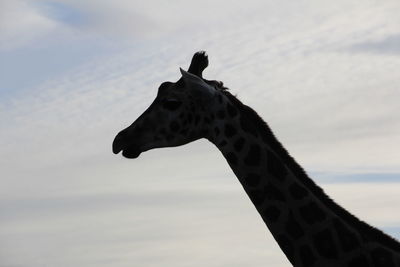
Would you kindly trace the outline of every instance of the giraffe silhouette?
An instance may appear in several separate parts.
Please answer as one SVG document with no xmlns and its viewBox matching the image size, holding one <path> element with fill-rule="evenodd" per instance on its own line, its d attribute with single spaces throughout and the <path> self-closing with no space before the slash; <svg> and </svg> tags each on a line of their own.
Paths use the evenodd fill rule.
<svg viewBox="0 0 400 267">
<path fill-rule="evenodd" d="M 176 82 L 165 82 L 160 85 L 157 96 L 148 109 L 130 126 L 118 133 L 113 142 L 113 152 L 117 154 L 122 151 L 122 155 L 127 158 L 135 158 L 145 151 L 156 148 L 180 146 L 204 137 L 217 146 L 222 153 L 283 252 L 294 267 L 400 267 L 400 243 L 391 237 L 355 217 L 328 197 L 321 188 L 314 183 L 276 138 L 268 126 L 253 109 L 245 105 L 229 92 L 222 82 L 204 79 L 201 74 L 208 65 L 208 58 L 205 52 L 201 51 L 194 54 L 188 71 L 181 70 L 182 77 Z"/>
</svg>

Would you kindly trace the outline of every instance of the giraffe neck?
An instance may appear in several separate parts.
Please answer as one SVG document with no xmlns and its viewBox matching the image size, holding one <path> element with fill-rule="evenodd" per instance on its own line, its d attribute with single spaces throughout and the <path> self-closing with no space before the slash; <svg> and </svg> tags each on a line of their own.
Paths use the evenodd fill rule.
<svg viewBox="0 0 400 267">
<path fill-rule="evenodd" d="M 219 99 L 224 109 L 215 111 L 216 117 L 209 132 L 208 139 L 217 146 L 224 156 L 275 239 L 293 266 L 364 266 L 365 262 L 370 263 L 373 259 L 369 252 L 376 250 L 379 255 L 388 253 L 385 264 L 392 262 L 391 249 L 382 248 L 375 242 L 369 242 L 367 247 L 364 243 L 367 237 L 361 233 L 338 215 L 337 208 L 350 216 L 347 212 L 332 201 L 328 202 L 332 205 L 336 205 L 334 209 L 321 199 L 324 192 L 308 178 L 304 180 L 298 177 L 299 170 L 306 176 L 302 170 L 288 154 L 284 159 L 280 150 L 284 150 L 271 132 L 265 133 L 270 130 L 265 123 L 261 121 L 262 128 L 256 125 L 243 109 L 251 110 L 246 106 L 239 108 L 229 100 Z M 370 227 L 362 222 L 358 222 L 364 227 Z M 386 264 L 381 266 L 399 266 Z"/>
</svg>

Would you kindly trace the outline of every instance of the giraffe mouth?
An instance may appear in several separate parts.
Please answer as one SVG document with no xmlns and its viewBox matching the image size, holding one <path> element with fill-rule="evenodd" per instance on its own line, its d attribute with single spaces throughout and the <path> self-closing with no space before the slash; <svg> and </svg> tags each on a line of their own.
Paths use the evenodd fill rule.
<svg viewBox="0 0 400 267">
<path fill-rule="evenodd" d="M 136 158 L 140 155 L 142 151 L 140 150 L 139 146 L 135 144 L 131 144 L 127 145 L 122 142 L 121 143 L 121 138 L 117 138 L 119 137 L 117 136 L 114 141 L 112 145 L 112 149 L 114 154 L 117 154 L 122 151 L 122 155 L 127 158 Z"/>
<path fill-rule="evenodd" d="M 142 151 L 140 150 L 138 146 L 134 145 L 131 145 L 126 148 L 122 149 L 122 155 L 126 158 L 132 159 L 136 158 L 140 155 Z"/>
</svg>

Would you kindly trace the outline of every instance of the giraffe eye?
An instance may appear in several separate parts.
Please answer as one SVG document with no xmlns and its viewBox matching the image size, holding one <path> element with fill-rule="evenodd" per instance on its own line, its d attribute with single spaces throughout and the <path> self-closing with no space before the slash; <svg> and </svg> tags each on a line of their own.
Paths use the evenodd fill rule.
<svg viewBox="0 0 400 267">
<path fill-rule="evenodd" d="M 163 107 L 168 110 L 173 111 L 177 109 L 181 106 L 182 102 L 176 99 L 167 99 L 163 101 Z"/>
</svg>

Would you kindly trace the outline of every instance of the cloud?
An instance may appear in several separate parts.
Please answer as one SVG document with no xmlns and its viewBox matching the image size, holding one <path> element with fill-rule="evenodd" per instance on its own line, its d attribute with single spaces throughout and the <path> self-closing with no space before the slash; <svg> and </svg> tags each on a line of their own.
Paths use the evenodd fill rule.
<svg viewBox="0 0 400 267">
<path fill-rule="evenodd" d="M 398 183 L 383 182 L 379 184 L 375 183 L 356 183 L 334 184 L 322 184 L 325 190 L 332 198 L 349 211 L 361 219 L 377 227 L 393 227 L 398 226 L 400 222 L 400 218 L 392 212 L 397 208 L 391 204 L 395 203 L 399 203 L 400 199 L 397 194 L 400 184 Z"/>
<path fill-rule="evenodd" d="M 70 31 L 86 35 L 105 35 L 111 38 L 118 38 L 127 41 L 137 41 L 141 39 L 167 37 L 168 35 L 190 31 L 194 32 L 208 27 L 217 23 L 225 23 L 230 21 L 230 17 L 236 14 L 239 9 L 234 5 L 226 5 L 224 1 L 214 1 L 184 3 L 180 1 L 171 1 L 167 4 L 160 2 L 151 2 L 118 0 L 113 2 L 105 1 L 65 1 L 61 0 L 45 1 L 20 0 L 16 1 L 4 1 L 2 11 L 3 40 L 9 49 L 25 45 L 52 32 L 59 34 L 69 34 Z M 17 16 L 25 19 L 16 22 L 13 18 Z M 252 1 L 259 4 L 259 1 Z"/>
<path fill-rule="evenodd" d="M 58 166 L 66 171 L 70 168 L 81 168 L 80 161 L 92 163 L 111 160 L 110 144 L 117 131 L 130 124 L 147 106 L 155 96 L 158 85 L 165 80 L 175 80 L 179 77 L 178 66 L 187 67 L 192 54 L 196 48 L 208 49 L 210 56 L 210 67 L 204 72 L 207 78 L 223 80 L 239 98 L 252 107 L 268 122 L 288 149 L 310 171 L 391 172 L 398 172 L 398 150 L 393 144 L 398 142 L 399 135 L 397 104 L 398 94 L 396 77 L 386 68 L 395 69 L 400 63 L 397 58 L 379 57 L 372 55 L 347 54 L 321 49 L 326 45 L 325 38 L 337 39 L 337 43 L 361 31 L 358 24 L 340 31 L 328 30 L 343 19 L 340 12 L 329 14 L 328 19 L 317 25 L 297 25 L 290 23 L 272 28 L 262 19 L 235 27 L 210 30 L 208 38 L 201 34 L 195 33 L 184 35 L 176 34 L 161 40 L 147 40 L 145 45 L 136 45 L 129 49 L 104 55 L 75 69 L 64 72 L 62 76 L 47 77 L 47 82 L 38 85 L 22 93 L 3 98 L 0 104 L 1 132 L 2 162 L 8 167 L 5 171 L 8 182 L 14 184 L 12 177 L 21 172 L 18 177 L 29 180 L 26 176 L 31 170 L 48 170 L 43 176 L 49 176 Z M 362 24 L 362 29 L 373 28 L 375 23 Z M 148 152 L 149 156 L 159 154 L 154 152 Z M 363 9 L 359 17 L 365 17 Z M 336 43 L 330 41 L 330 49 Z M 298 21 L 303 17 L 292 19 Z"/>
<path fill-rule="evenodd" d="M 57 28 L 57 23 L 41 15 L 36 9 L 26 2 L 21 0 L 11 1 L 6 0 L 1 2 L 0 25 L 0 50 L 8 50 L 23 46 L 34 40 L 42 37 Z"/>
<path fill-rule="evenodd" d="M 52 19 L 59 22 L 74 26 L 84 25 L 86 21 L 85 15 L 79 10 L 72 7 L 66 3 L 61 2 L 49 1 L 45 1 L 43 2 L 39 2 L 35 4 L 35 8 L 39 10 L 43 14 Z"/>
<path fill-rule="evenodd" d="M 400 34 L 395 34 L 397 35 L 393 35 L 387 36 L 381 40 L 373 41 L 368 41 L 360 43 L 357 43 L 351 46 L 349 49 L 352 52 L 377 53 L 382 54 L 395 55 L 400 53 Z"/>
<path fill-rule="evenodd" d="M 92 266 L 173 265 L 239 266 L 269 262 L 274 266 L 289 266 L 223 158 L 215 147 L 203 140 L 181 147 L 149 151 L 133 162 L 111 154 L 111 142 L 117 132 L 131 123 L 151 103 L 161 82 L 179 78 L 179 67 L 187 67 L 194 51 L 205 48 L 210 56 L 210 66 L 205 72 L 205 78 L 222 80 L 245 103 L 254 108 L 270 125 L 280 140 L 309 172 L 323 172 L 314 176 L 318 182 L 330 183 L 323 186 L 332 197 L 356 214 L 375 225 L 389 229 L 400 222 L 395 210 L 398 205 L 398 185 L 395 174 L 399 172 L 398 150 L 395 144 L 399 144 L 398 76 L 392 71 L 400 67 L 400 59 L 392 54 L 344 52 L 342 48 L 391 35 L 396 25 L 391 17 L 389 0 L 377 8 L 374 4 L 346 1 L 311 5 L 306 1 L 254 4 L 244 14 L 241 7 L 221 1 L 200 3 L 193 5 L 179 1 L 156 5 L 152 2 L 59 1 L 51 3 L 49 9 L 40 9 L 43 3 L 17 2 L 20 8 L 65 31 L 59 34 L 39 23 L 34 25 L 32 38 L 20 43 L 30 61 L 54 60 L 60 69 L 55 73 L 34 62 L 40 82 L 26 82 L 26 90 L 0 96 L 0 148 L 2 217 L 0 231 L 2 264 L 38 266 Z M 82 60 L 67 66 L 61 66 L 74 48 L 82 52 Z M 28 57 L 36 51 L 25 49 L 32 42 L 52 50 L 37 57 Z M 116 45 L 114 50 L 97 50 L 95 43 L 108 44 L 107 40 Z M 24 79 L 28 77 L 17 65 L 11 69 L 15 76 Z M 20 33 L 28 30 L 30 24 L 22 22 Z M 87 58 L 86 50 L 94 50 L 94 57 Z M 15 59 L 10 52 L 5 67 Z M 377 184 L 382 175 L 386 183 Z M 103 37 L 90 39 L 91 34 Z M 233 253 L 223 253 L 228 247 Z M 19 22 L 6 27 L 17 27 Z M 74 42 L 65 42 L 72 36 Z"/>
<path fill-rule="evenodd" d="M 189 178 L 184 186 L 180 180 L 169 179 L 171 187 L 151 189 L 151 183 L 142 183 L 142 187 L 133 188 L 127 179 L 125 185 L 131 188 L 107 193 L 84 195 L 75 194 L 68 196 L 38 197 L 6 200 L 2 197 L 2 225 L 0 232 L 2 239 L 2 264 L 11 263 L 35 267 L 45 263 L 62 267 L 72 264 L 90 266 L 128 266 L 144 263 L 148 266 L 159 266 L 160 262 L 166 265 L 189 266 L 216 266 L 261 265 L 267 261 L 275 266 L 290 266 L 248 199 L 240 187 L 231 183 L 227 184 L 222 180 L 205 183 Z M 398 232 L 395 227 L 400 223 L 396 210 L 400 199 L 398 193 L 399 183 L 377 184 L 360 183 L 362 184 L 349 184 L 325 185 L 324 187 L 330 195 L 349 210 L 375 226 L 386 229 L 394 234 Z M 154 184 L 161 186 L 163 177 L 152 177 L 147 175 L 146 180 L 155 179 Z M 222 253 L 230 248 L 234 253 Z"/>
</svg>

